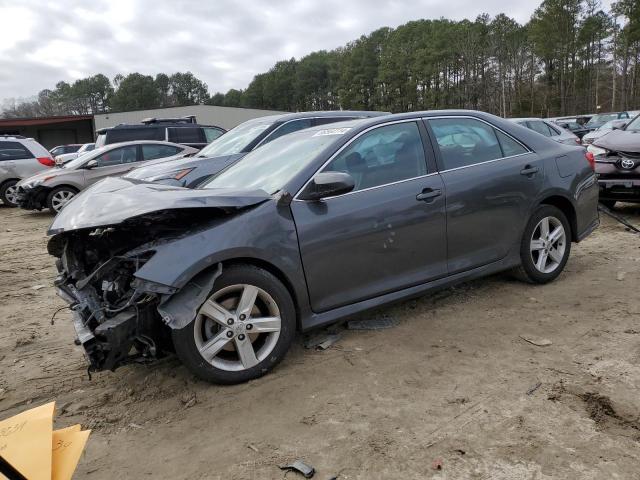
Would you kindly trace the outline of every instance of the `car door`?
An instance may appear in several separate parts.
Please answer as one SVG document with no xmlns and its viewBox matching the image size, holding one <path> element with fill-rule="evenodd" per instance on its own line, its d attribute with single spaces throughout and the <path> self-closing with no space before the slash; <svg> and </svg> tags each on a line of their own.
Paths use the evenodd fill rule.
<svg viewBox="0 0 640 480">
<path fill-rule="evenodd" d="M 514 248 L 519 248 L 522 232 L 533 203 L 542 187 L 543 179 L 543 160 L 514 138 L 484 121 L 469 117 L 443 117 L 426 120 L 437 145 L 437 160 L 446 193 L 448 271 L 450 275 L 497 261 L 503 258 Z"/>
<path fill-rule="evenodd" d="M 96 167 L 89 169 L 85 169 L 84 173 L 85 183 L 88 186 L 108 176 L 118 176 L 123 174 L 134 168 L 139 157 L 138 145 L 129 145 L 112 149 L 93 159 L 98 163 Z"/>
<path fill-rule="evenodd" d="M 336 154 L 321 171 L 340 171 L 348 173 L 354 178 L 355 186 L 351 192 L 317 201 L 304 201 L 296 199 L 291 205 L 297 231 L 302 261 L 313 311 L 320 312 L 426 282 L 446 275 L 446 246 L 445 205 L 442 180 L 435 170 L 433 157 L 428 165 L 419 124 L 414 120 L 373 127 L 356 137 Z"/>
</svg>

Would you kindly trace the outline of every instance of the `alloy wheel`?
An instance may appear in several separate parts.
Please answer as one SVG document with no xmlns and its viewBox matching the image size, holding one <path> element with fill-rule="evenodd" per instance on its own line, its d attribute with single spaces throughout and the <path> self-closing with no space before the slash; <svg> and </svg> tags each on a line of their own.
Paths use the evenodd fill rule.
<svg viewBox="0 0 640 480">
<path fill-rule="evenodd" d="M 77 194 L 69 190 L 61 190 L 54 193 L 51 198 L 51 206 L 55 212 L 59 212 L 62 208 L 67 203 Z"/>
<path fill-rule="evenodd" d="M 530 242 L 530 251 L 532 260 L 535 267 L 539 272 L 547 274 L 555 271 L 562 262 L 565 254 L 566 246 L 566 233 L 562 223 L 559 219 L 549 216 L 542 219 L 537 225 L 533 232 Z"/>
<path fill-rule="evenodd" d="M 17 205 L 18 199 L 18 187 L 15 185 L 10 185 L 12 186 L 7 187 L 5 191 L 5 198 L 13 205 Z"/>
<path fill-rule="evenodd" d="M 194 337 L 196 346 L 201 356 L 210 364 L 219 369 L 229 371 L 239 371 L 251 368 L 269 356 L 275 348 L 281 329 L 281 319 L 280 310 L 272 297 L 265 291 L 253 285 L 239 284 L 226 287 L 213 293 L 200 308 L 194 323 Z"/>
</svg>

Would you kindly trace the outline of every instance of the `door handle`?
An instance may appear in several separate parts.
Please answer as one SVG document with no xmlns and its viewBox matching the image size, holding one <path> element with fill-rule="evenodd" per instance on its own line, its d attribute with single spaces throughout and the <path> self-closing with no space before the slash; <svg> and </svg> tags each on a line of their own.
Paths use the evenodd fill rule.
<svg viewBox="0 0 640 480">
<path fill-rule="evenodd" d="M 416 196 L 416 200 L 421 201 L 428 201 L 433 199 L 441 195 L 442 193 L 441 189 L 437 189 L 425 188 L 423 191 Z"/>
<path fill-rule="evenodd" d="M 528 176 L 532 176 L 540 171 L 538 167 L 533 167 L 530 165 L 526 165 L 525 168 L 520 171 L 521 176 L 522 175 Z"/>
</svg>

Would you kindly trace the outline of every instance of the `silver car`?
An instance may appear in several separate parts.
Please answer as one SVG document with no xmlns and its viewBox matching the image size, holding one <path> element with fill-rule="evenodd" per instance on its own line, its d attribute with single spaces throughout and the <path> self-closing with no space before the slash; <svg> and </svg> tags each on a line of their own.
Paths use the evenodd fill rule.
<svg viewBox="0 0 640 480">
<path fill-rule="evenodd" d="M 162 158 L 168 160 L 180 158 L 186 155 L 195 153 L 199 150 L 184 145 L 160 141 L 134 141 L 107 145 L 87 153 L 57 168 L 37 174 L 18 183 L 17 201 L 21 208 L 32 210 L 39 210 L 47 208 L 56 213 L 68 202 L 82 190 L 88 186 L 106 177 L 119 176 L 129 171 L 144 162 Z"/>
<path fill-rule="evenodd" d="M 5 135 L 0 135 L 0 199 L 7 206 L 15 207 L 17 204 L 16 191 L 17 193 L 17 183 L 23 178 L 31 176 L 42 170 L 48 170 L 54 166 L 54 160 L 48 151 L 34 139 L 16 135 L 9 136 Z"/>
<path fill-rule="evenodd" d="M 61 154 L 54 157 L 55 162 L 56 166 L 60 166 L 83 155 L 88 152 L 95 150 L 95 143 L 86 143 L 81 146 L 76 152 Z"/>
<path fill-rule="evenodd" d="M 555 123 L 538 118 L 514 118 L 509 120 L 539 133 L 559 143 L 569 145 L 580 145 L 581 143 L 580 139 L 573 133 L 568 130 L 561 127 Z"/>
<path fill-rule="evenodd" d="M 628 119 L 621 119 L 617 120 L 613 120 L 609 121 L 600 127 L 595 130 L 591 131 L 583 136 L 582 141 L 583 145 L 588 145 L 592 144 L 595 140 L 605 135 L 614 130 L 618 129 L 622 129 L 629 121 Z"/>
</svg>

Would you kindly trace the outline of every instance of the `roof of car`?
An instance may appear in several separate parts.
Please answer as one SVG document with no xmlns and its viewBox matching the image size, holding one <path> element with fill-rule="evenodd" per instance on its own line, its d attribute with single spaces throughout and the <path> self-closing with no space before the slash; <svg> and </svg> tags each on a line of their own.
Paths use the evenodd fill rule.
<svg viewBox="0 0 640 480">
<path fill-rule="evenodd" d="M 361 117 L 366 118 L 389 115 L 389 112 L 370 111 L 334 110 L 332 111 L 311 111 L 291 113 L 272 115 L 257 117 L 251 120 L 259 122 L 262 121 L 269 123 L 279 121 L 289 121 L 298 119 L 313 118 L 338 117 Z"/>
<path fill-rule="evenodd" d="M 146 123 L 120 124 L 110 127 L 106 127 L 96 130 L 96 133 L 101 134 L 114 129 L 120 130 L 121 129 L 135 129 L 168 128 L 166 127 L 175 128 L 192 128 L 196 127 L 207 128 L 214 128 L 225 131 L 227 130 L 217 125 L 207 125 L 195 123 L 186 123 L 182 122 L 170 123 L 165 121 L 157 123 Z"/>
<path fill-rule="evenodd" d="M 551 121 L 548 119 L 544 119 L 536 117 L 521 117 L 519 118 L 508 118 L 507 120 L 516 122 L 527 121 Z"/>
</svg>

